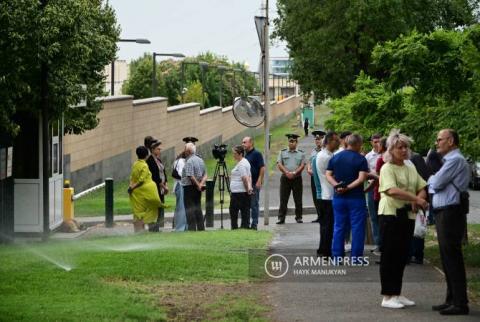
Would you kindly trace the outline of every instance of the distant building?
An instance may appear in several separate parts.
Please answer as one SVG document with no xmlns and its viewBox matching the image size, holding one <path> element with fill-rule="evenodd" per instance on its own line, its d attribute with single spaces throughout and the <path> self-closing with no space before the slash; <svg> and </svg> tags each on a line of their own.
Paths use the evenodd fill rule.
<svg viewBox="0 0 480 322">
<path fill-rule="evenodd" d="M 116 60 L 114 66 L 115 67 L 114 74 L 114 95 L 122 95 L 122 87 L 124 83 L 128 78 L 129 74 L 129 65 L 126 60 Z M 111 64 L 105 66 L 104 73 L 105 77 L 105 91 L 111 95 Z"/>
<path fill-rule="evenodd" d="M 280 75 L 287 76 L 290 74 L 290 70 L 291 62 L 289 58 L 290 57 L 271 57 L 270 62 L 270 73 Z"/>
</svg>

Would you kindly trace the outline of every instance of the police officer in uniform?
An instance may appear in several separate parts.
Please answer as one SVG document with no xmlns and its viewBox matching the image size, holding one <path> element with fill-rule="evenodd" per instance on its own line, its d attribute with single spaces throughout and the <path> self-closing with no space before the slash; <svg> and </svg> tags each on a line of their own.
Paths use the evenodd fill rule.
<svg viewBox="0 0 480 322">
<path fill-rule="evenodd" d="M 277 167 L 282 173 L 280 181 L 280 205 L 277 224 L 284 224 L 287 210 L 287 206 L 291 191 L 293 191 L 293 196 L 295 204 L 295 217 L 297 223 L 302 223 L 302 201 L 303 187 L 301 174 L 305 166 L 305 155 L 304 151 L 297 149 L 298 139 L 299 135 L 293 134 L 287 134 L 289 145 L 288 149 L 283 149 L 281 150 L 277 159 Z"/>
</svg>

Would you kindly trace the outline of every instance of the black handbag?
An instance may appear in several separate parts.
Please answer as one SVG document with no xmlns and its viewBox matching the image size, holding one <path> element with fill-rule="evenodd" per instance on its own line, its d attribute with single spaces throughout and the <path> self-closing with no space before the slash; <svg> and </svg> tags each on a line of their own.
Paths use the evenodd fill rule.
<svg viewBox="0 0 480 322">
<path fill-rule="evenodd" d="M 467 191 L 460 191 L 458 187 L 452 182 L 452 184 L 455 188 L 460 194 L 460 203 L 461 213 L 464 214 L 468 214 L 469 212 L 469 192 Z"/>
<path fill-rule="evenodd" d="M 176 168 L 178 161 L 178 160 L 174 163 L 172 171 L 172 174 L 171 174 L 174 179 L 181 180 L 181 177 L 178 172 Z"/>
</svg>

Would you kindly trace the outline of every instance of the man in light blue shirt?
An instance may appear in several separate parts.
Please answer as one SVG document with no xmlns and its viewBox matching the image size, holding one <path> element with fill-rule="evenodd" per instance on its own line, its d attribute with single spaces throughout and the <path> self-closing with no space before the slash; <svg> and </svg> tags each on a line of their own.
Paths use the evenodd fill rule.
<svg viewBox="0 0 480 322">
<path fill-rule="evenodd" d="M 447 283 L 446 301 L 442 304 L 433 306 L 432 309 L 443 315 L 463 315 L 469 313 L 467 294 L 466 276 L 462 250 L 462 240 L 466 226 L 466 212 L 461 208 L 460 192 L 467 191 L 470 173 L 467 162 L 459 150 L 459 137 L 456 131 L 451 129 L 444 129 L 438 133 L 436 141 L 437 151 L 443 158 L 444 163 L 438 172 L 428 180 L 429 192 L 433 194 L 432 206 L 435 216 L 436 226 L 441 259 Z"/>
</svg>

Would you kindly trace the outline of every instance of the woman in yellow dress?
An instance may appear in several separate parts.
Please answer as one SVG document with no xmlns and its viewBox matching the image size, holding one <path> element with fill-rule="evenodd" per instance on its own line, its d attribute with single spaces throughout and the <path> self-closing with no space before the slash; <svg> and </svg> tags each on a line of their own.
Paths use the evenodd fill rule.
<svg viewBox="0 0 480 322">
<path fill-rule="evenodd" d="M 134 222 L 134 232 L 144 231 L 144 225 L 156 222 L 158 214 L 158 207 L 165 207 L 161 202 L 155 182 L 152 179 L 151 173 L 146 162 L 148 155 L 148 150 L 143 145 L 136 148 L 136 152 L 138 159 L 133 165 L 130 178 L 130 183 L 128 191 L 130 196 L 130 202 L 133 210 Z"/>
</svg>

